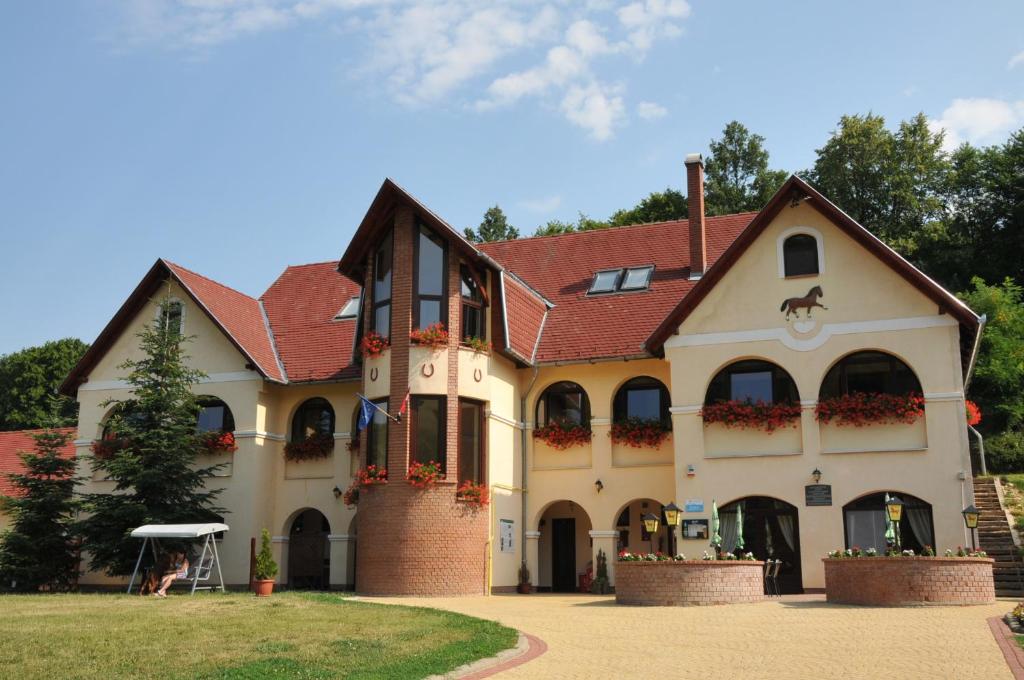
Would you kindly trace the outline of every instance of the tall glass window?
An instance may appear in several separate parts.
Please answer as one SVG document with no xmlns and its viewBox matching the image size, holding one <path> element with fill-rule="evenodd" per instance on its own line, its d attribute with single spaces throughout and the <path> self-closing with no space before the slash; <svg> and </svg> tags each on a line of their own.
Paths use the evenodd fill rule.
<svg viewBox="0 0 1024 680">
<path fill-rule="evenodd" d="M 476 483 L 484 483 L 486 479 L 485 456 L 485 437 L 484 430 L 485 424 L 483 403 L 465 399 L 459 399 L 459 482 L 470 481 Z"/>
<path fill-rule="evenodd" d="M 778 403 L 798 403 L 799 399 L 795 383 L 786 371 L 774 364 L 759 360 L 743 360 L 734 363 L 721 370 L 711 381 L 706 396 L 705 403 L 710 404 L 723 401 Z"/>
<path fill-rule="evenodd" d="M 374 465 L 380 468 L 386 468 L 387 464 L 388 432 L 388 424 L 389 420 L 385 414 L 388 410 L 388 399 L 383 399 L 372 402 L 381 408 L 375 409 L 372 419 L 368 427 L 367 454 L 367 465 Z"/>
<path fill-rule="evenodd" d="M 475 338 L 486 341 L 486 324 L 484 312 L 484 300 L 482 288 L 483 279 L 476 276 L 474 271 L 465 265 L 461 265 L 460 270 L 462 311 L 462 333 L 461 337 L 463 341 Z"/>
<path fill-rule="evenodd" d="M 445 470 L 446 430 L 446 397 L 418 395 L 410 398 L 411 414 L 411 444 L 410 459 L 421 463 L 436 462 Z"/>
<path fill-rule="evenodd" d="M 621 386 L 615 395 L 613 403 L 613 420 L 619 422 L 634 419 L 658 422 L 666 426 L 671 426 L 669 414 L 669 397 L 667 388 L 659 381 L 653 378 L 645 376 L 631 379 Z"/>
<path fill-rule="evenodd" d="M 384 337 L 390 338 L 391 305 L 391 290 L 393 259 L 393 233 L 390 233 L 383 239 L 376 253 L 374 262 L 373 309 L 372 329 Z"/>
<path fill-rule="evenodd" d="M 447 307 L 445 299 L 446 279 L 446 253 L 444 243 L 424 227 L 420 225 L 416 243 L 416 257 L 414 317 L 414 323 L 417 328 L 424 329 L 433 324 L 447 322 Z"/>
</svg>

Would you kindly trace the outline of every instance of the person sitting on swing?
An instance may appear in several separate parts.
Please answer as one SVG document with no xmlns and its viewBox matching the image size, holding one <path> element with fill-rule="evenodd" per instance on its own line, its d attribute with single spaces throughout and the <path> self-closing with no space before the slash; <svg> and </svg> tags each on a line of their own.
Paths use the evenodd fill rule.
<svg viewBox="0 0 1024 680">
<path fill-rule="evenodd" d="M 168 562 L 162 571 L 160 584 L 158 589 L 154 593 L 155 597 L 165 598 L 168 589 L 176 579 L 185 579 L 189 568 L 189 561 L 185 552 L 180 550 L 177 550 L 168 554 Z"/>
</svg>

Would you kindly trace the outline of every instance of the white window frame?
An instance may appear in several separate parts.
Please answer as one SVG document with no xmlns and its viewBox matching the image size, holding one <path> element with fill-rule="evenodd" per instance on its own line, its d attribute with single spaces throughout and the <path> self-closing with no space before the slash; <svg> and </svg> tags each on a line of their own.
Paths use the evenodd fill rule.
<svg viewBox="0 0 1024 680">
<path fill-rule="evenodd" d="M 816 242 L 818 259 L 818 271 L 817 275 L 822 275 L 825 271 L 825 260 L 823 244 L 824 239 L 820 231 L 814 228 L 805 226 L 796 226 L 785 230 L 777 237 L 777 251 L 778 277 L 784 279 L 797 277 L 787 277 L 785 271 L 784 246 L 786 240 L 790 237 L 796 235 L 808 235 L 814 238 Z M 813 275 L 801 275 L 804 276 L 815 276 Z"/>
<path fill-rule="evenodd" d="M 351 296 L 335 316 L 333 320 L 345 320 L 358 318 L 361 310 L 362 303 L 361 294 L 356 296 Z M 354 313 L 350 314 L 343 314 L 344 310 L 355 300 L 356 306 Z"/>
</svg>

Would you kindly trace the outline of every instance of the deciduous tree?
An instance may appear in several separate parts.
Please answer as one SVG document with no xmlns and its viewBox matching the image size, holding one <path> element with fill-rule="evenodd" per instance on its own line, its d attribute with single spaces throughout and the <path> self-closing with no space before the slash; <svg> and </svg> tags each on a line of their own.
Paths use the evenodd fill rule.
<svg viewBox="0 0 1024 680">
<path fill-rule="evenodd" d="M 29 348 L 0 357 L 0 430 L 38 429 L 48 426 L 68 426 L 77 424 L 78 405 L 75 400 L 57 394 L 58 387 L 89 346 L 76 338 L 66 338 Z"/>
</svg>

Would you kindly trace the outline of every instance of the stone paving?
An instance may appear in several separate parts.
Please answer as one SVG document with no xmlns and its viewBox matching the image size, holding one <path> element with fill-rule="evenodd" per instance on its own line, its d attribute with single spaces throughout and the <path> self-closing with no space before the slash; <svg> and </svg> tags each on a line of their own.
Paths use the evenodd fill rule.
<svg viewBox="0 0 1024 680">
<path fill-rule="evenodd" d="M 827 604 L 823 595 L 791 596 L 760 603 L 696 607 L 633 607 L 616 605 L 612 596 L 532 594 L 458 598 L 371 598 L 367 600 L 446 609 L 498 621 L 543 639 L 549 648 L 543 656 L 497 676 L 503 678 L 620 678 L 628 677 L 780 679 L 797 678 L 904 679 L 1009 680 L 1013 677 L 985 619 L 1003 615 L 1015 605 L 1011 599 L 980 606 L 878 608 Z"/>
</svg>

